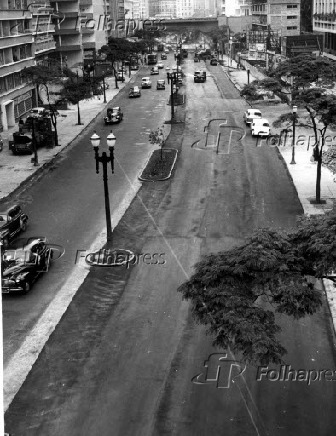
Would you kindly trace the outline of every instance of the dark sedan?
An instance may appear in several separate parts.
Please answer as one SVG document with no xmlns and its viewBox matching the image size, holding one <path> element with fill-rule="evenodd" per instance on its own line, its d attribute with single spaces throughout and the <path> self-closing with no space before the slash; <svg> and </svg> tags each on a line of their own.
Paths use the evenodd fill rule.
<svg viewBox="0 0 336 436">
<path fill-rule="evenodd" d="M 24 242 L 11 247 L 11 249 L 4 251 L 2 263 L 2 293 L 4 294 L 14 292 L 22 292 L 26 293 L 30 291 L 32 285 L 42 273 L 47 272 L 51 263 L 52 251 L 47 244 L 46 238 L 42 237 L 38 238 L 31 238 Z"/>
</svg>

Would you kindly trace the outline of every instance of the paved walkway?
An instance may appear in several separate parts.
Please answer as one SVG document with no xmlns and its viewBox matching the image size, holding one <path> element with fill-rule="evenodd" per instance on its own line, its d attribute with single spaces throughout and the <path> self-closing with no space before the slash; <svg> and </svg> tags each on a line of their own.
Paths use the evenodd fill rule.
<svg viewBox="0 0 336 436">
<path fill-rule="evenodd" d="M 321 198 L 325 200 L 327 204 L 319 205 L 315 205 L 310 202 L 315 199 L 316 179 L 316 163 L 312 159 L 312 147 L 310 146 L 313 142 L 313 131 L 309 129 L 297 128 L 295 134 L 295 164 L 291 164 L 293 148 L 291 132 L 284 145 L 279 145 L 278 149 L 296 189 L 305 214 L 310 215 L 324 214 L 327 211 L 332 209 L 336 198 L 336 178 L 328 168 L 322 166 L 321 187 Z M 223 69 L 237 89 L 241 90 L 248 80 L 246 70 L 238 69 L 235 61 L 230 62 L 224 55 L 224 62 Z M 328 280 L 323 280 L 333 321 L 334 329 L 336 333 L 336 289 L 332 281 Z M 275 106 L 266 106 L 264 110 L 267 114 L 266 117 L 270 120 L 270 125 L 281 113 L 290 112 L 291 108 L 287 105 L 277 105 Z M 330 140 L 329 144 L 336 144 L 333 138 L 336 140 L 336 132 L 328 131 Z M 266 141 L 261 141 L 259 146 L 272 146 Z M 271 127 L 271 134 L 280 133 L 280 131 Z M 250 73 L 250 83 L 255 79 Z"/>
</svg>

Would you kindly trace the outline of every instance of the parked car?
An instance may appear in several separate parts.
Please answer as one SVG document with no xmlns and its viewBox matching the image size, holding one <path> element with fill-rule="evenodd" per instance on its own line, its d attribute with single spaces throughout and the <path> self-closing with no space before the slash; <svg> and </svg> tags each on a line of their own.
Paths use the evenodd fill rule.
<svg viewBox="0 0 336 436">
<path fill-rule="evenodd" d="M 160 61 L 157 65 L 158 69 L 163 69 L 164 68 L 164 64 L 161 62 Z"/>
<path fill-rule="evenodd" d="M 32 154 L 33 152 L 32 134 L 28 132 L 26 133 L 18 132 L 14 132 L 13 135 L 13 140 L 9 140 L 9 148 L 12 152 L 14 155 L 19 154 Z"/>
<path fill-rule="evenodd" d="M 153 66 L 151 69 L 151 70 L 150 74 L 153 75 L 157 75 L 159 74 L 159 70 L 158 66 Z"/>
<path fill-rule="evenodd" d="M 260 110 L 251 108 L 247 110 L 246 110 L 243 116 L 243 118 L 246 124 L 249 125 L 251 124 L 254 118 L 262 118 L 262 114 L 261 114 Z"/>
<path fill-rule="evenodd" d="M 141 83 L 141 87 L 144 88 L 151 88 L 152 84 L 152 83 L 149 77 L 143 77 Z"/>
<path fill-rule="evenodd" d="M 34 107 L 36 108 L 32 108 L 27 114 L 27 116 L 40 116 L 45 114 L 46 110 L 44 107 Z"/>
<path fill-rule="evenodd" d="M 212 65 L 217 66 L 218 64 L 218 60 L 216 58 L 212 58 L 210 61 L 210 65 Z"/>
<path fill-rule="evenodd" d="M 167 60 L 167 55 L 164 53 L 162 53 L 161 56 L 161 60 Z"/>
<path fill-rule="evenodd" d="M 129 93 L 129 97 L 131 98 L 135 97 L 139 97 L 141 96 L 141 92 L 138 86 L 133 86 L 135 87 L 131 87 Z"/>
<path fill-rule="evenodd" d="M 253 129 L 251 130 L 252 136 L 255 136 L 268 137 L 270 133 L 270 129 L 269 122 L 267 119 L 263 118 L 257 118 L 253 119 L 251 127 Z"/>
<path fill-rule="evenodd" d="M 114 107 L 112 108 L 107 108 L 107 116 L 105 117 L 104 118 L 105 125 L 117 123 L 121 122 L 123 118 L 123 114 L 120 107 Z"/>
<path fill-rule="evenodd" d="M 157 87 L 156 85 L 157 90 L 165 89 L 165 80 L 161 79 L 157 81 Z"/>
<path fill-rule="evenodd" d="M 26 293 L 30 291 L 32 285 L 41 274 L 48 271 L 51 263 L 52 253 L 52 249 L 48 246 L 46 238 L 42 237 L 37 238 L 30 238 L 24 242 L 18 241 L 18 244 L 4 251 L 2 259 L 3 264 L 2 275 L 2 293 L 18 292 L 22 292 Z"/>
<path fill-rule="evenodd" d="M 27 226 L 28 217 L 22 210 L 20 205 L 16 204 L 8 209 L 0 212 L 0 239 L 5 249 L 9 246 L 10 241 L 21 231 L 25 231 Z"/>
<path fill-rule="evenodd" d="M 120 81 L 124 82 L 125 80 L 125 72 L 121 71 L 118 71 L 117 74 L 117 80 Z"/>
</svg>

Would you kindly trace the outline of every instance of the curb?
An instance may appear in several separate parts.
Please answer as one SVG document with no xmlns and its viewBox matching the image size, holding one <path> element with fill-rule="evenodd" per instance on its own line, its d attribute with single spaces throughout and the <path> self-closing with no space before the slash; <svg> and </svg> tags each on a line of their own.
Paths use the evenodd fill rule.
<svg viewBox="0 0 336 436">
<path fill-rule="evenodd" d="M 142 174 L 155 150 L 152 152 L 147 161 L 145 166 L 140 175 L 139 177 L 138 175 L 138 179 L 143 182 L 153 182 L 164 181 L 168 180 L 171 176 L 173 169 L 174 169 L 178 154 L 178 150 L 177 149 L 169 148 L 164 149 L 167 150 L 174 150 L 176 151 L 174 160 L 171 167 L 170 171 L 167 177 L 161 179 L 151 180 L 146 179 L 141 177 Z"/>
<path fill-rule="evenodd" d="M 336 296 L 336 290 L 334 286 L 333 282 L 327 279 L 321 279 L 322 287 L 326 295 L 327 299 L 327 304 L 331 318 L 335 335 L 336 335 L 336 299 L 334 302 L 334 296 Z"/>
</svg>

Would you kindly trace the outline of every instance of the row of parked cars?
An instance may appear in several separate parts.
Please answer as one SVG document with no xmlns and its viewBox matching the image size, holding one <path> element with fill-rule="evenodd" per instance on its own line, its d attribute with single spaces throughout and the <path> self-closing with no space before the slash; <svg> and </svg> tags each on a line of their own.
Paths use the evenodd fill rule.
<svg viewBox="0 0 336 436">
<path fill-rule="evenodd" d="M 53 251 L 45 237 L 35 237 L 24 239 L 13 240 L 19 233 L 25 231 L 27 226 L 28 217 L 22 210 L 21 205 L 15 204 L 7 209 L 0 211 L 0 240 L 2 244 L 2 253 L 1 266 L 2 294 L 17 292 L 25 293 L 29 292 L 33 284 L 41 274 L 48 271 L 51 264 L 51 260 L 53 256 Z"/>
</svg>

